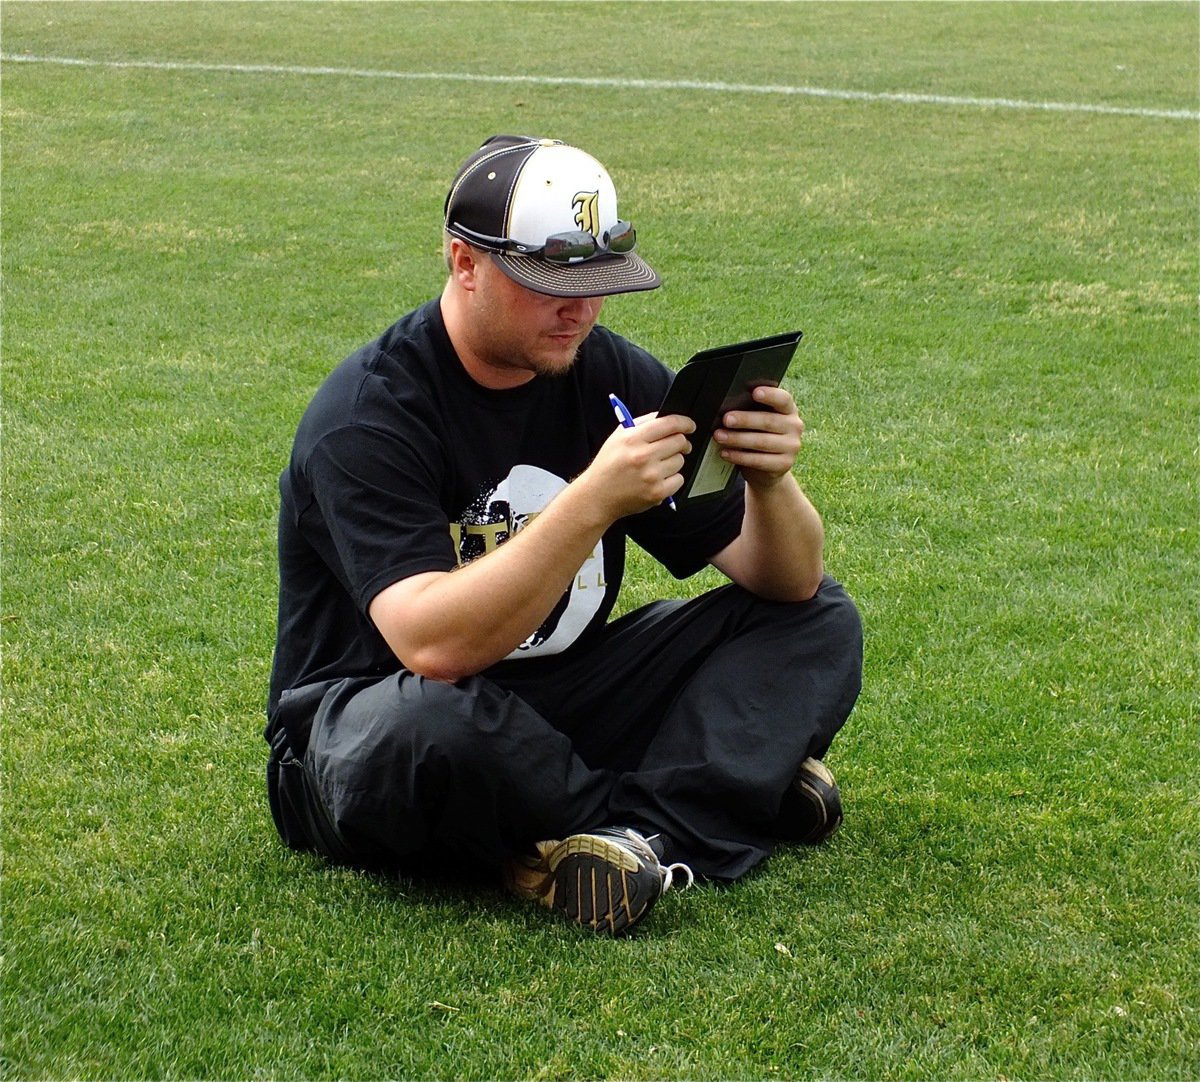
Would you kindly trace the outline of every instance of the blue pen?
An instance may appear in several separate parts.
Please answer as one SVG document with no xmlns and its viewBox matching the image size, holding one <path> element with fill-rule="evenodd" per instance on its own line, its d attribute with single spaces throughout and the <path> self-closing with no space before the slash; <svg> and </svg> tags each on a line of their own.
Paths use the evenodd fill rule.
<svg viewBox="0 0 1200 1082">
<path fill-rule="evenodd" d="M 636 424 L 633 415 L 625 404 L 615 395 L 615 394 L 609 393 L 610 403 L 618 420 L 623 428 L 634 428 Z M 672 511 L 677 509 L 673 497 L 667 497 L 665 501 Z"/>
</svg>

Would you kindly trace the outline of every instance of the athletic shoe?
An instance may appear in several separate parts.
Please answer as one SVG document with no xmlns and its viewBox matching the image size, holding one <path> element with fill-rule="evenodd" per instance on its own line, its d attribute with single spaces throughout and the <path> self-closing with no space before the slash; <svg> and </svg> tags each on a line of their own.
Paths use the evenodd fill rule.
<svg viewBox="0 0 1200 1082">
<path fill-rule="evenodd" d="M 778 823 L 780 833 L 788 839 L 815 845 L 825 840 L 837 831 L 843 820 L 842 804 L 839 790 L 833 775 L 822 761 L 809 757 L 800 766 L 782 801 Z"/>
<path fill-rule="evenodd" d="M 627 931 L 646 916 L 659 897 L 671 887 L 676 875 L 685 875 L 690 887 L 695 877 L 685 864 L 662 865 L 651 841 L 629 828 L 605 828 L 592 833 L 572 835 L 561 841 L 543 841 L 536 844 L 537 854 L 512 860 L 506 870 L 507 885 L 519 895 L 556 910 L 570 920 L 598 932 L 617 936 Z"/>
</svg>

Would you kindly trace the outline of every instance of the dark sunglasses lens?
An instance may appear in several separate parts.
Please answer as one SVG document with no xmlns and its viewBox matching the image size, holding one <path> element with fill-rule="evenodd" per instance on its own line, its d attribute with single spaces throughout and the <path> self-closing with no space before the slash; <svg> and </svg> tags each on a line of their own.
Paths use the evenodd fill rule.
<svg viewBox="0 0 1200 1082">
<path fill-rule="evenodd" d="M 636 233 L 634 227 L 628 222 L 618 221 L 614 226 L 608 237 L 608 249 L 613 253 L 624 254 L 634 250 L 636 243 Z"/>
<path fill-rule="evenodd" d="M 545 260 L 561 263 L 568 263 L 590 259 L 598 254 L 601 248 L 596 239 L 588 232 L 579 230 L 555 234 L 548 237 L 540 253 Z M 603 251 L 623 255 L 636 247 L 636 233 L 630 222 L 618 221 L 607 235 Z"/>
<path fill-rule="evenodd" d="M 595 239 L 588 233 L 583 231 L 573 231 L 548 237 L 542 252 L 543 259 L 563 263 L 590 258 L 597 251 Z"/>
</svg>

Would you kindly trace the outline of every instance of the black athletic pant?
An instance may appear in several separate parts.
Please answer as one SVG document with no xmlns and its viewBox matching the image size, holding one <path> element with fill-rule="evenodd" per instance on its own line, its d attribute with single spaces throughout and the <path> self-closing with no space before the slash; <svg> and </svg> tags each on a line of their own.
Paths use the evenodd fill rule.
<svg viewBox="0 0 1200 1082">
<path fill-rule="evenodd" d="M 861 684 L 862 640 L 858 611 L 840 585 L 828 576 L 812 601 L 792 604 L 764 601 L 734 585 L 724 586 L 692 600 L 655 602 L 609 624 L 598 646 L 526 662 L 507 662 L 451 686 L 404 671 L 381 679 L 349 678 L 286 692 L 268 729 L 274 734 L 268 780 L 273 814 L 283 840 L 295 848 L 314 849 L 338 863 L 397 868 L 430 862 L 495 867 L 510 853 L 528 850 L 532 843 L 615 824 L 662 836 L 668 861 L 685 861 L 699 875 L 733 880 L 770 853 L 781 799 L 803 759 L 823 756 L 854 704 Z"/>
</svg>

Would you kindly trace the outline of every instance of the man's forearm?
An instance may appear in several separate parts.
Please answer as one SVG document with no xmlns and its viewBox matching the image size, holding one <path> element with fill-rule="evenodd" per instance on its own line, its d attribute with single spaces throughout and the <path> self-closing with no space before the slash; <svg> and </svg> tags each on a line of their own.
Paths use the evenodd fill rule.
<svg viewBox="0 0 1200 1082">
<path fill-rule="evenodd" d="M 824 532 L 820 516 L 794 479 L 788 475 L 770 488 L 758 489 L 747 486 L 745 514 L 741 534 L 711 562 L 736 583 L 768 600 L 792 601 L 806 600 L 815 594 L 824 575 L 823 554 Z"/>
<path fill-rule="evenodd" d="M 497 549 L 451 572 L 420 575 L 387 588 L 371 603 L 371 618 L 407 669 L 450 682 L 476 673 L 507 656 L 536 631 L 560 599 L 600 541 L 607 524 L 583 512 L 587 494 L 568 486 L 530 523 Z"/>
</svg>

